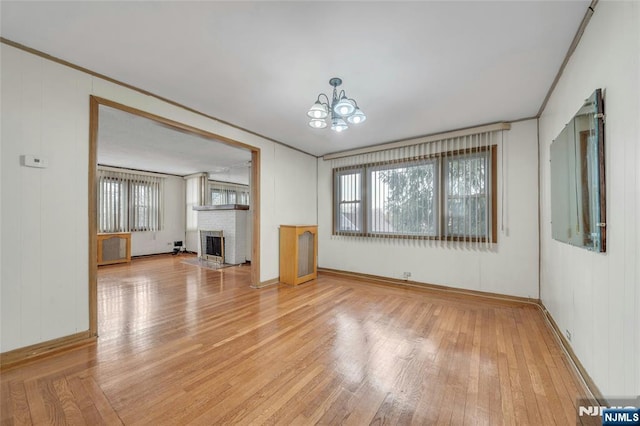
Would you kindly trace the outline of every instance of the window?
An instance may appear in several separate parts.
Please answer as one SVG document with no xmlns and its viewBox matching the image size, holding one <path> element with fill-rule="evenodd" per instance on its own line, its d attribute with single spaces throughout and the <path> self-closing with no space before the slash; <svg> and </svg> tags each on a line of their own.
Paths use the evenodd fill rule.
<svg viewBox="0 0 640 426">
<path fill-rule="evenodd" d="M 240 184 L 236 184 L 214 181 L 209 181 L 209 185 L 211 193 L 211 204 L 214 205 L 234 204 L 245 205 L 249 205 L 249 186 Z"/>
<path fill-rule="evenodd" d="M 390 165 L 382 165 L 370 167 L 368 173 L 370 185 L 370 194 L 368 208 L 368 221 L 370 233 L 375 234 L 425 236 L 435 236 L 438 228 L 437 217 L 437 198 L 438 164 L 436 160 L 430 159 Z"/>
<path fill-rule="evenodd" d="M 359 168 L 336 172 L 335 183 L 337 196 L 334 222 L 336 230 L 344 234 L 363 232 L 363 216 L 364 210 L 362 206 L 363 183 L 364 181 L 363 177 L 364 169 Z"/>
<path fill-rule="evenodd" d="M 161 229 L 162 204 L 162 186 L 164 177 L 116 171 L 110 169 L 98 168 L 98 232 L 124 232 L 147 231 L 157 231 Z"/>
<path fill-rule="evenodd" d="M 157 182 L 137 182 L 133 181 L 129 183 L 130 193 L 130 229 L 133 231 L 150 231 L 159 230 L 159 220 L 160 214 L 158 202 L 160 191 L 160 184 Z"/>
<path fill-rule="evenodd" d="M 489 227 L 487 211 L 487 203 L 489 195 L 488 186 L 488 151 L 478 153 L 459 155 L 447 158 L 444 162 L 445 166 L 444 176 L 445 204 L 444 218 L 446 235 L 458 237 L 484 237 L 488 235 Z"/>
<path fill-rule="evenodd" d="M 98 199 L 99 203 L 98 216 L 98 232 L 124 232 L 127 228 L 127 201 L 126 186 L 118 179 L 106 176 L 99 176 L 99 180 Z"/>
<path fill-rule="evenodd" d="M 496 217 L 496 186 L 495 169 L 496 157 L 494 147 L 481 147 L 472 149 L 434 154 L 415 159 L 391 161 L 334 169 L 334 234 L 388 237 L 483 241 L 490 237 L 491 242 L 496 240 L 496 226 L 493 222 Z"/>
</svg>

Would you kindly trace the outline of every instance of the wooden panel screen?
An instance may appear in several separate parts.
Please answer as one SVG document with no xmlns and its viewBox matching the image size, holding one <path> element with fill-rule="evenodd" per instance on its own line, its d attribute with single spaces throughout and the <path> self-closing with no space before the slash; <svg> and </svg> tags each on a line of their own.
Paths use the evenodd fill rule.
<svg viewBox="0 0 640 426">
<path fill-rule="evenodd" d="M 313 225 L 307 226 L 280 225 L 280 281 L 287 284 L 296 285 L 317 278 L 317 226 Z"/>
<path fill-rule="evenodd" d="M 130 262 L 131 258 L 131 233 L 101 233 L 97 235 L 97 265 L 103 265 Z"/>
</svg>

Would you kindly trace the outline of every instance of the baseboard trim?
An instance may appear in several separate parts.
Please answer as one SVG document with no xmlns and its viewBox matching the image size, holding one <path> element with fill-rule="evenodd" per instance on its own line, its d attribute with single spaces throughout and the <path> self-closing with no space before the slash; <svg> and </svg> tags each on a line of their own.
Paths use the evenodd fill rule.
<svg viewBox="0 0 640 426">
<path fill-rule="evenodd" d="M 252 284 L 250 287 L 253 288 L 258 289 L 280 283 L 279 278 L 275 278 L 273 279 L 261 282 L 255 285 Z"/>
<path fill-rule="evenodd" d="M 131 259 L 136 259 L 141 259 L 148 258 L 156 256 L 160 256 L 173 255 L 172 251 L 168 252 L 165 252 L 153 253 L 137 255 L 133 256 L 132 254 Z M 180 254 L 187 253 L 185 252 L 180 252 Z"/>
<path fill-rule="evenodd" d="M 592 394 L 590 395 L 585 395 L 585 397 L 593 398 L 597 405 L 609 405 L 606 399 L 602 394 L 597 386 L 586 370 L 573 350 L 570 344 L 558 326 L 550 312 L 546 308 L 543 303 L 540 303 L 540 308 L 544 317 L 555 336 L 559 341 L 563 349 L 570 360 L 576 374 L 582 381 L 587 390 Z"/>
<path fill-rule="evenodd" d="M 6 370 L 26 363 L 35 360 L 72 349 L 95 343 L 97 339 L 97 335 L 92 335 L 89 330 L 55 339 L 13 350 L 2 353 L 0 353 L 0 371 Z"/>
<path fill-rule="evenodd" d="M 486 292 L 474 290 L 461 289 L 452 287 L 399 279 L 385 277 L 361 273 L 325 268 L 318 268 L 318 272 L 327 275 L 343 276 L 358 280 L 367 281 L 373 281 L 377 282 L 411 287 L 431 290 L 439 292 L 459 294 L 464 295 L 512 302 L 533 304 L 539 306 L 541 302 L 537 299 Z"/>
</svg>

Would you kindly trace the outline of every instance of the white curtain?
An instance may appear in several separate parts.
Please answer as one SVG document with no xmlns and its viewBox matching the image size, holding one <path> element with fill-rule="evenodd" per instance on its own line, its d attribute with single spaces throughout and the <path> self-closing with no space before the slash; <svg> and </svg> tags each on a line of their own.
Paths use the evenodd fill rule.
<svg viewBox="0 0 640 426">
<path fill-rule="evenodd" d="M 162 229 L 164 176 L 125 170 L 118 170 L 111 168 L 99 167 L 97 172 L 98 232 L 118 232 L 157 231 Z"/>
</svg>

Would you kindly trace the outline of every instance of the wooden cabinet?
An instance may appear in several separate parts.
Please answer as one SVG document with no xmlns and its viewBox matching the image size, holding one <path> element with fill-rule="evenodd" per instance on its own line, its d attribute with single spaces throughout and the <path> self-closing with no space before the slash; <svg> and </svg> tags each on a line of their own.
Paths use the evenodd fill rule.
<svg viewBox="0 0 640 426">
<path fill-rule="evenodd" d="M 292 285 L 296 285 L 317 278 L 317 225 L 280 225 L 280 282 Z"/>
<path fill-rule="evenodd" d="M 103 265 L 128 262 L 131 261 L 131 233 L 99 233 L 97 236 L 97 265 Z"/>
</svg>

